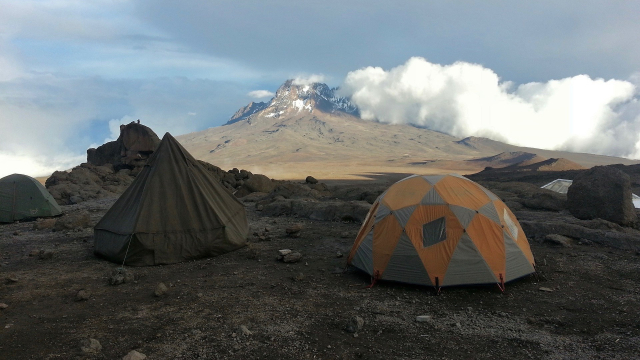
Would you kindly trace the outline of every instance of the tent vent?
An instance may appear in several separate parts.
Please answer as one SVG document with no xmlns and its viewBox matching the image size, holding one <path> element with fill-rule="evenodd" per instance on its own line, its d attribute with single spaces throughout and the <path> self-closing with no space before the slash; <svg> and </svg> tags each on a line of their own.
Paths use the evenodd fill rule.
<svg viewBox="0 0 640 360">
<path fill-rule="evenodd" d="M 423 225 L 423 247 L 428 247 L 436 244 L 446 240 L 446 218 L 442 217 L 427 223 Z"/>
</svg>

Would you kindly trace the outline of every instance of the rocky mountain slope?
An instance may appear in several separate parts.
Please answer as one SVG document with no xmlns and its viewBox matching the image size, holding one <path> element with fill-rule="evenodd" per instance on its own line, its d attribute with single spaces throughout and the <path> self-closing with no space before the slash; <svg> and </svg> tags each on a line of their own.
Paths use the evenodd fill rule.
<svg viewBox="0 0 640 360">
<path fill-rule="evenodd" d="M 479 137 L 458 138 L 442 133 L 408 125 L 385 124 L 360 119 L 357 107 L 346 98 L 337 96 L 335 90 L 322 83 L 299 85 L 288 79 L 268 103 L 252 103 L 239 110 L 225 125 L 177 137 L 186 149 L 199 159 L 216 165 L 224 169 L 235 167 L 242 168 L 280 179 L 303 179 L 308 174 L 324 179 L 338 179 L 359 178 L 382 173 L 474 173 L 488 166 L 502 167 L 519 161 L 491 157 L 500 153 L 520 152 L 532 154 L 529 164 L 551 158 L 564 158 L 586 167 L 615 163 L 632 164 L 638 162 L 620 158 L 519 147 Z M 479 158 L 487 158 L 476 162 L 464 161 Z"/>
</svg>

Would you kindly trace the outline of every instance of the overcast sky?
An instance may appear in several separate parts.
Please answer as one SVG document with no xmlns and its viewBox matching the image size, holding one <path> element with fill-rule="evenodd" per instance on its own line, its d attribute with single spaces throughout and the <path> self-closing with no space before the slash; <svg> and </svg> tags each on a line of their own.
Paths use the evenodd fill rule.
<svg viewBox="0 0 640 360">
<path fill-rule="evenodd" d="M 638 87 L 640 80 L 640 1 L 533 1 L 449 2 L 360 0 L 286 1 L 50 0 L 0 0 L 0 177 L 17 171 L 36 176 L 71 167 L 86 160 L 86 149 L 117 137 L 117 125 L 139 119 L 161 135 L 168 131 L 176 135 L 220 125 L 248 101 L 265 101 L 287 78 L 316 76 L 332 86 L 342 86 L 373 121 L 405 122 L 449 132 L 458 136 L 483 135 L 525 145 L 640 157 Z M 552 125 L 563 124 L 551 138 L 535 131 L 531 124 Z M 476 118 L 474 109 L 494 114 Z M 478 98 L 492 105 L 479 106 Z M 389 90 L 403 88 L 402 94 Z"/>
</svg>

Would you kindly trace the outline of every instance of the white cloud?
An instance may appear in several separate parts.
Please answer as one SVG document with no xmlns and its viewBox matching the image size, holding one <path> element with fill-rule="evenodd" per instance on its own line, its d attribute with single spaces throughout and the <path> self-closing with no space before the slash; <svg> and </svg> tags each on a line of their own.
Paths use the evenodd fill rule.
<svg viewBox="0 0 640 360">
<path fill-rule="evenodd" d="M 256 90 L 249 92 L 247 95 L 253 98 L 259 99 L 272 97 L 276 94 L 272 92 L 267 90 Z"/>
<path fill-rule="evenodd" d="M 518 145 L 551 149 L 563 149 L 619 156 L 640 157 L 640 112 L 635 85 L 629 81 L 592 79 L 586 74 L 542 83 L 534 82 L 520 85 L 514 88 L 513 83 L 502 81 L 495 72 L 480 65 L 463 62 L 445 65 L 431 63 L 422 58 L 415 57 L 410 59 L 404 64 L 387 71 L 378 67 L 368 67 L 348 73 L 341 92 L 352 97 L 352 101 L 359 107 L 363 118 L 388 123 L 407 123 L 426 127 L 461 137 L 473 135 L 484 136 Z"/>
<path fill-rule="evenodd" d="M 326 77 L 324 75 L 320 74 L 312 74 L 308 75 L 302 75 L 298 76 L 293 79 L 293 84 L 296 85 L 312 85 L 310 84 L 321 82 L 319 83 L 325 82 Z"/>
</svg>

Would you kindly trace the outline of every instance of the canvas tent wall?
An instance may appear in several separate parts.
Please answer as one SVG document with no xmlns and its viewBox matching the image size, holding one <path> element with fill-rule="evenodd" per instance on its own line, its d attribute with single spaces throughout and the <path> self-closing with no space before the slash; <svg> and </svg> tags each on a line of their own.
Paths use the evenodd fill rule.
<svg viewBox="0 0 640 360">
<path fill-rule="evenodd" d="M 13 174 L 0 179 L 0 222 L 10 222 L 32 218 L 57 216 L 62 213 L 61 209 L 47 189 L 35 179 L 29 176 L 20 174 Z"/>
<path fill-rule="evenodd" d="M 235 197 L 222 187 L 168 132 L 134 181 L 108 211 L 95 227 L 95 253 L 112 261 L 136 266 L 174 263 L 197 258 L 219 255 L 244 246 L 248 232 L 248 224 L 244 207 Z"/>
<path fill-rule="evenodd" d="M 375 201 L 357 236 L 348 258 L 348 263 L 364 271 L 377 279 L 432 286 L 443 286 L 494 283 L 500 284 L 535 272 L 534 259 L 524 232 L 510 209 L 495 195 L 475 182 L 458 175 L 417 176 L 413 175 L 394 184 Z"/>
<path fill-rule="evenodd" d="M 572 180 L 561 179 L 557 179 L 541 187 L 542 188 L 557 192 L 563 194 L 567 194 L 568 190 L 572 183 Z M 635 208 L 640 208 L 640 196 L 636 195 L 637 194 L 632 194 L 632 201 Z"/>
</svg>

